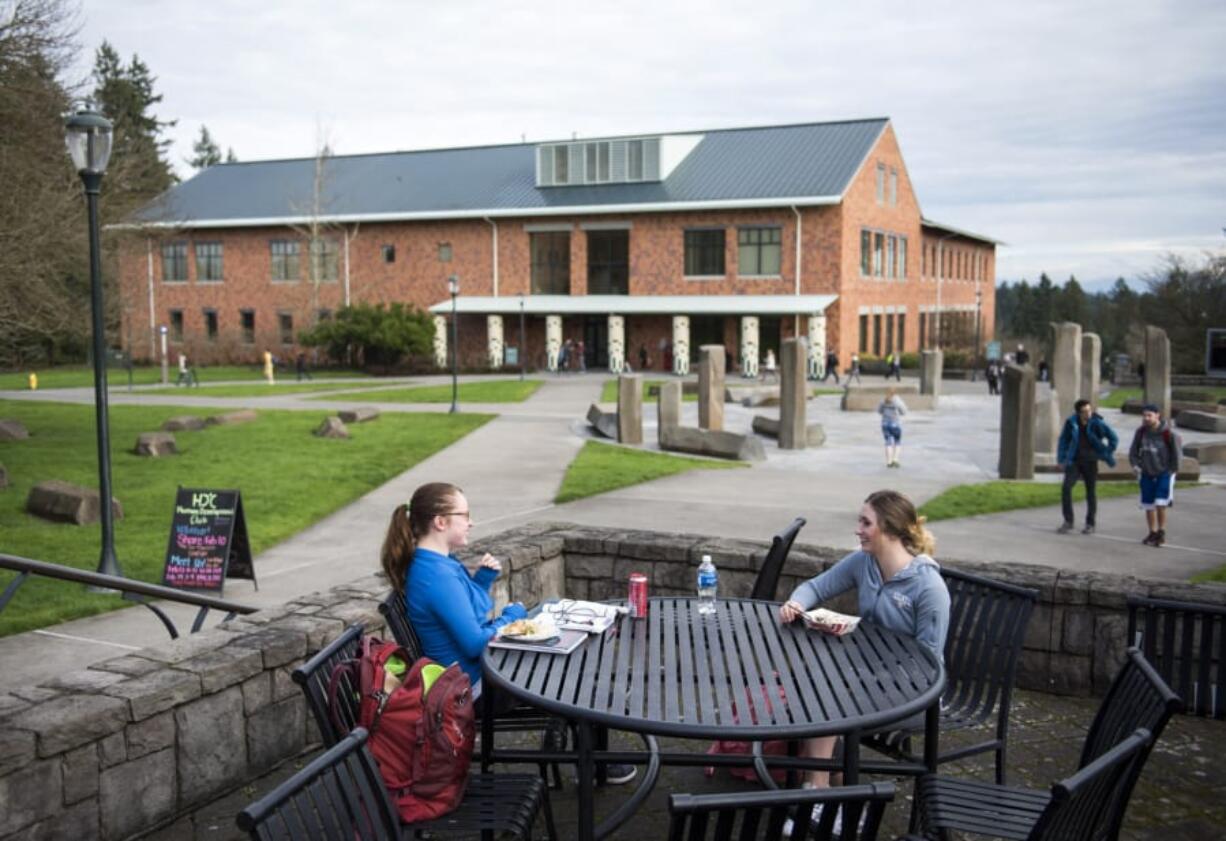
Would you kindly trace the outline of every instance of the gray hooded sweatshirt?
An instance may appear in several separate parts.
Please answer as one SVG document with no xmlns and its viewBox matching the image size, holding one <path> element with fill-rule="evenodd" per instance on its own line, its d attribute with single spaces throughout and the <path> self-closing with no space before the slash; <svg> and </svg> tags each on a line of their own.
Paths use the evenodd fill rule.
<svg viewBox="0 0 1226 841">
<path fill-rule="evenodd" d="M 917 639 L 943 661 L 943 650 L 949 622 L 950 598 L 938 565 L 931 557 L 922 554 L 917 556 L 888 582 L 883 582 L 879 566 L 874 556 L 861 550 L 849 554 L 827 571 L 799 585 L 789 598 L 808 610 L 853 588 L 857 590 L 860 617 Z"/>
</svg>

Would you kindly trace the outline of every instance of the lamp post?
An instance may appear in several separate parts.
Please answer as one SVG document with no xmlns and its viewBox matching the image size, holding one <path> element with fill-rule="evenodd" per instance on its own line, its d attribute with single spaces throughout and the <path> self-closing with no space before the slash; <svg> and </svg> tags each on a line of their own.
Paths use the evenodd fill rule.
<svg viewBox="0 0 1226 841">
<path fill-rule="evenodd" d="M 976 284 L 976 309 L 975 330 L 976 330 L 974 363 L 975 367 L 972 370 L 972 379 L 974 382 L 975 377 L 975 373 L 981 366 L 981 351 L 982 321 L 981 317 L 982 301 L 982 290 L 981 285 L 978 281 Z"/>
<path fill-rule="evenodd" d="M 520 317 L 520 336 L 519 341 L 520 351 L 519 355 L 520 371 L 520 382 L 524 381 L 525 377 L 526 354 L 525 333 L 525 300 L 523 292 L 519 293 Z"/>
<path fill-rule="evenodd" d="M 110 157 L 112 138 L 112 124 L 100 114 L 86 108 L 67 118 L 65 124 L 67 149 L 83 184 L 88 206 L 93 346 L 94 381 L 102 541 L 98 573 L 117 576 L 123 575 L 114 552 L 113 520 L 109 444 L 107 376 L 106 372 L 103 294 L 102 286 L 97 205 L 101 184 Z"/>
<path fill-rule="evenodd" d="M 453 274 L 448 279 L 448 288 L 452 302 L 452 387 L 452 400 L 450 413 L 458 413 L 458 329 L 457 306 L 457 298 L 459 291 L 459 283 L 458 276 Z"/>
</svg>

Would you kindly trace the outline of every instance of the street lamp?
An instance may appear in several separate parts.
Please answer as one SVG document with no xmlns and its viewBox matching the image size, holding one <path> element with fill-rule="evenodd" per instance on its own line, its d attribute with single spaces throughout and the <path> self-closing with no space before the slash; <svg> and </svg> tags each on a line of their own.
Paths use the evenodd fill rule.
<svg viewBox="0 0 1226 841">
<path fill-rule="evenodd" d="M 981 284 L 978 280 L 976 283 L 976 311 L 975 328 L 976 332 L 975 345 L 975 368 L 972 369 L 972 378 L 973 382 L 975 378 L 975 373 L 981 366 L 981 359 L 980 357 L 982 344 L 981 340 L 982 332 L 982 322 L 981 318 L 982 300 L 982 291 Z"/>
<path fill-rule="evenodd" d="M 67 149 L 83 184 L 88 206 L 92 314 L 94 381 L 102 540 L 101 554 L 97 572 L 118 577 L 122 575 L 114 550 L 112 499 L 109 451 L 108 400 L 105 352 L 104 315 L 97 206 L 101 184 L 110 156 L 112 140 L 112 124 L 100 114 L 86 108 L 67 118 L 65 124 Z"/>
<path fill-rule="evenodd" d="M 450 413 L 458 413 L 458 330 L 457 307 L 457 297 L 459 293 L 459 283 L 458 276 L 453 274 L 448 279 L 448 288 L 452 302 L 452 381 L 452 400 Z"/>
<path fill-rule="evenodd" d="M 525 300 L 524 293 L 519 293 L 520 317 L 520 335 L 519 344 L 520 382 L 524 381 L 525 377 L 526 352 L 525 335 Z"/>
</svg>

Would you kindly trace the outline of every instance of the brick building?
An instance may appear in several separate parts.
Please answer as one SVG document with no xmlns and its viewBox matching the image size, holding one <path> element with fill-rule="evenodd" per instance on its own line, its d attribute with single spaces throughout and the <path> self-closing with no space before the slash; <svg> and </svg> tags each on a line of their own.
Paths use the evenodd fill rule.
<svg viewBox="0 0 1226 841">
<path fill-rule="evenodd" d="M 168 325 L 171 345 L 200 361 L 255 359 L 266 347 L 283 356 L 295 353 L 297 332 L 352 302 L 404 302 L 436 314 L 436 359 L 447 359 L 448 277 L 457 277 L 461 361 L 464 365 L 499 367 L 525 350 L 531 365 L 553 367 L 564 340 L 583 341 L 587 367 L 638 368 L 645 357 L 656 371 L 671 356 L 675 372 L 685 372 L 701 344 L 725 343 L 741 372 L 753 376 L 767 351 L 794 334 L 808 337 L 811 374 L 824 370 L 824 349 L 835 348 L 844 367 L 854 351 L 868 357 L 938 346 L 970 349 L 993 332 L 995 241 L 923 218 L 892 126 L 886 118 L 854 121 L 367 155 L 215 165 L 176 187 L 125 225 L 119 265 L 125 335 L 137 357 L 156 355 L 157 326 Z"/>
</svg>

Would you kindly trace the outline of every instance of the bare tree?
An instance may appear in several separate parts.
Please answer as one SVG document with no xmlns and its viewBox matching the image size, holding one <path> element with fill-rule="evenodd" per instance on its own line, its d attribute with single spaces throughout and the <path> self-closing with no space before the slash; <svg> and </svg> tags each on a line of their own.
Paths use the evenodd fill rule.
<svg viewBox="0 0 1226 841">
<path fill-rule="evenodd" d="M 328 187 L 330 176 L 328 168 L 333 154 L 326 129 L 317 125 L 311 192 L 305 203 L 293 202 L 292 206 L 298 216 L 304 217 L 304 221 L 291 227 L 307 244 L 307 279 L 311 286 L 311 301 L 309 317 L 309 324 L 314 325 L 318 319 L 321 283 L 338 281 L 340 256 L 336 241 L 332 234 L 337 226 L 333 223 L 326 221 L 330 202 Z"/>
</svg>

